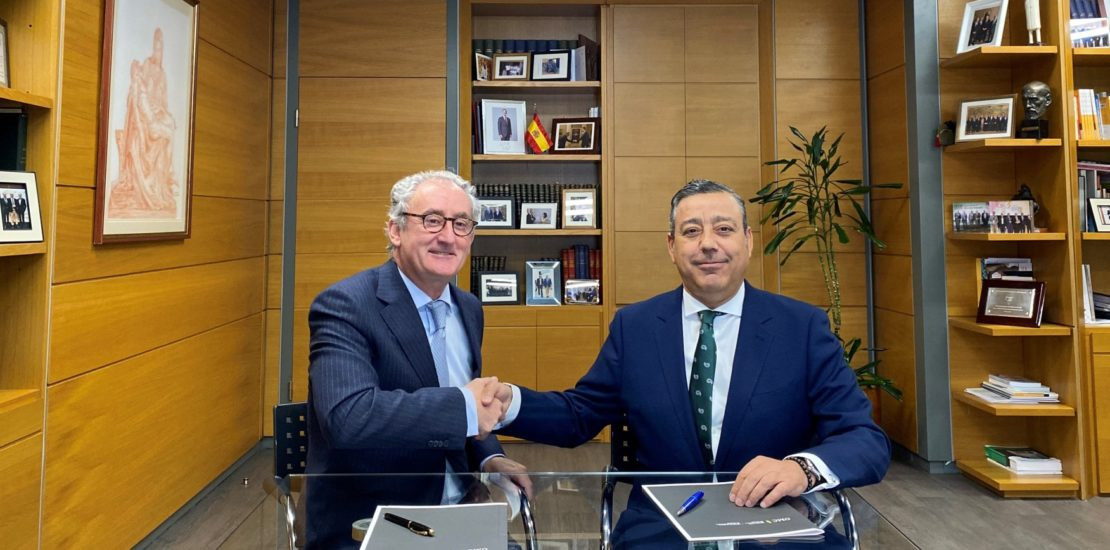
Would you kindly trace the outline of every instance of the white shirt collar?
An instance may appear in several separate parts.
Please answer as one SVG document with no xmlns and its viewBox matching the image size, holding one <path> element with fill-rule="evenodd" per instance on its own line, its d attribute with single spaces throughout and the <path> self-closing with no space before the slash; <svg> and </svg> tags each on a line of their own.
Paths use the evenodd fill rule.
<svg viewBox="0 0 1110 550">
<path fill-rule="evenodd" d="M 717 308 L 709 308 L 703 304 L 689 293 L 687 289 L 683 287 L 682 312 L 683 318 L 692 317 L 697 317 L 700 311 L 708 309 L 739 317 L 741 317 L 745 295 L 746 282 L 743 282 L 735 295 Z"/>
<path fill-rule="evenodd" d="M 453 311 L 454 307 L 451 297 L 450 285 L 445 286 L 441 295 L 437 298 L 431 298 L 403 273 L 398 265 L 398 271 L 412 299 L 417 310 L 419 310 L 429 303 L 436 299 L 442 300 L 448 304 L 448 312 Z"/>
</svg>

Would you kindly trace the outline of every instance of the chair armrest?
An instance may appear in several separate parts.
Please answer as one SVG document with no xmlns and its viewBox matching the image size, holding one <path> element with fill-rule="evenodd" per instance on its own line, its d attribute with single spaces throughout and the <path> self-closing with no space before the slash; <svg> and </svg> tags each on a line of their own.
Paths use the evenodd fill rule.
<svg viewBox="0 0 1110 550">
<path fill-rule="evenodd" d="M 519 493 L 521 508 L 521 518 L 525 533 L 527 550 L 539 550 L 533 514 L 529 499 L 522 489 Z"/>
<path fill-rule="evenodd" d="M 842 490 L 834 490 L 833 493 L 837 501 L 840 511 L 844 529 L 844 535 L 851 542 L 853 550 L 860 550 L 860 545 L 859 536 L 849 500 L 844 494 Z"/>
<path fill-rule="evenodd" d="M 616 481 L 611 475 L 619 471 L 611 465 L 607 465 L 603 483 L 601 501 L 600 518 L 601 550 L 611 550 L 612 528 L 612 517 L 613 497 L 615 489 Z"/>
</svg>

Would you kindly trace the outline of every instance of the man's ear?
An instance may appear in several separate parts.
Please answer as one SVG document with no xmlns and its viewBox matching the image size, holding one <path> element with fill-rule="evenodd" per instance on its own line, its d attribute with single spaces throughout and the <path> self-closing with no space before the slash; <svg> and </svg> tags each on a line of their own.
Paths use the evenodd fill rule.
<svg viewBox="0 0 1110 550">
<path fill-rule="evenodd" d="M 401 243 L 401 226 L 391 219 L 388 223 L 388 235 L 390 242 L 393 246 L 395 248 L 399 247 Z"/>
<path fill-rule="evenodd" d="M 673 234 L 667 233 L 666 238 L 667 246 L 669 255 L 671 259 L 672 263 L 676 263 L 675 256 L 674 245 L 675 247 L 675 240 Z"/>
</svg>

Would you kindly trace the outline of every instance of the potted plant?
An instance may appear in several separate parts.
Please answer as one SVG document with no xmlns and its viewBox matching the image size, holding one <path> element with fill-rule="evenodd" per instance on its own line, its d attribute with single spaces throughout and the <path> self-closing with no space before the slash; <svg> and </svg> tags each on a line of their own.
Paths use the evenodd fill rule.
<svg viewBox="0 0 1110 550">
<path fill-rule="evenodd" d="M 901 188 L 901 183 L 886 183 L 866 185 L 860 180 L 836 178 L 836 173 L 844 164 L 838 151 L 844 133 L 829 144 L 827 128 L 823 126 L 809 138 L 794 127 L 789 127 L 795 138 L 789 141 L 799 156 L 771 161 L 766 165 L 779 167 L 778 178 L 759 190 L 751 202 L 767 206 L 760 223 L 773 222 L 775 230 L 764 248 L 764 254 L 773 254 L 789 241 L 789 245 L 779 262 L 781 267 L 806 243 L 813 240 L 824 279 L 832 330 L 842 344 L 846 362 L 850 365 L 857 352 L 871 349 L 862 347 L 862 338 L 855 337 L 846 341 L 841 334 L 841 291 L 834 243 L 850 243 L 850 232 L 857 232 L 879 249 L 886 246 L 876 235 L 862 204 L 862 198 L 876 188 Z M 878 374 L 877 367 L 880 361 L 876 359 L 854 369 L 857 381 L 861 388 L 884 391 L 900 402 L 902 393 L 891 380 Z"/>
</svg>

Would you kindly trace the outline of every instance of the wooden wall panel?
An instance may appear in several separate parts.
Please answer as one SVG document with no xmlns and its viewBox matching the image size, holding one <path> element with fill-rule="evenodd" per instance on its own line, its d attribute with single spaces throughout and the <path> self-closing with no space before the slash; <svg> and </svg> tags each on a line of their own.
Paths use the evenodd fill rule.
<svg viewBox="0 0 1110 550">
<path fill-rule="evenodd" d="M 588 370 L 594 361 L 601 343 L 598 327 L 548 327 L 538 331 L 537 339 L 538 349 L 543 351 L 537 359 L 537 376 L 535 388 L 541 391 L 570 389 Z M 570 341 L 581 345 L 566 345 Z"/>
<path fill-rule="evenodd" d="M 781 293 L 817 305 L 827 305 L 828 300 L 816 253 L 799 253 L 793 255 L 787 264 L 780 268 Z M 841 284 L 841 303 L 846 306 L 861 306 L 866 304 L 864 263 L 861 254 L 845 253 L 837 255 L 838 268 Z"/>
<path fill-rule="evenodd" d="M 280 310 L 268 309 L 264 311 L 264 328 L 265 332 L 262 377 L 261 408 L 262 436 L 273 436 L 273 408 L 279 400 L 280 376 L 280 364 L 279 360 L 280 348 Z"/>
<path fill-rule="evenodd" d="M 514 327 L 487 327 L 484 332 L 484 339 L 482 347 L 482 376 L 497 376 L 499 380 L 531 388 L 537 388 L 537 330 L 534 326 Z M 596 327 L 593 331 L 595 339 L 597 332 Z"/>
<path fill-rule="evenodd" d="M 613 73 L 615 82 L 684 82 L 684 11 L 682 7 L 666 6 L 614 6 L 613 11 Z"/>
<path fill-rule="evenodd" d="M 614 84 L 614 138 L 609 141 L 617 156 L 682 156 L 686 155 L 685 90 L 684 84 Z"/>
<path fill-rule="evenodd" d="M 307 0 L 301 4 L 300 27 L 300 71 L 302 77 L 446 77 L 445 39 L 446 33 L 446 4 L 438 0 L 375 0 L 371 6 L 363 0 Z"/>
<path fill-rule="evenodd" d="M 383 252 L 381 253 L 347 254 L 298 254 L 296 265 L 295 286 L 295 308 L 308 308 L 319 293 L 334 283 L 347 277 L 385 262 L 389 257 Z"/>
<path fill-rule="evenodd" d="M 687 84 L 685 93 L 686 127 L 686 153 L 687 157 L 704 156 L 757 156 L 759 152 L 759 133 L 742 130 L 753 121 L 758 119 L 759 107 L 759 88 L 757 84 Z"/>
<path fill-rule="evenodd" d="M 867 51 L 867 62 L 868 78 L 870 79 L 897 68 L 903 68 L 905 63 L 904 34 L 904 16 L 902 3 L 879 0 L 866 1 Z"/>
<path fill-rule="evenodd" d="M 667 231 L 669 227 L 670 199 L 687 179 L 685 171 L 686 158 L 678 157 L 617 157 L 614 162 L 614 195 L 615 231 Z M 623 264 L 618 263 L 618 269 L 623 269 Z"/>
<path fill-rule="evenodd" d="M 102 16 L 101 0 L 68 0 L 65 6 L 64 32 L 65 48 L 62 63 L 64 77 L 61 82 L 60 110 L 65 115 L 60 117 L 58 169 L 57 180 L 59 184 L 78 185 L 92 187 L 95 183 L 95 169 L 97 158 L 98 109 Z"/>
<path fill-rule="evenodd" d="M 877 236 L 886 244 L 886 248 L 875 250 L 875 254 L 912 255 L 910 227 L 910 207 L 908 199 L 893 199 L 891 200 L 872 200 L 872 207 L 871 220 Z"/>
<path fill-rule="evenodd" d="M 298 206 L 297 235 L 297 254 L 320 253 L 385 253 L 388 240 L 385 235 L 384 228 L 387 217 L 385 203 L 388 199 L 383 196 L 380 200 L 312 201 L 299 201 Z M 384 194 L 388 194 L 388 188 L 383 187 Z"/>
<path fill-rule="evenodd" d="M 875 254 L 873 263 L 874 275 L 874 302 L 891 311 L 912 316 L 914 311 L 912 284 L 912 265 L 910 256 L 882 254 Z"/>
<path fill-rule="evenodd" d="M 250 259 L 59 285 L 54 288 L 52 307 L 51 362 L 47 380 L 52 383 L 187 337 L 219 325 L 246 317 L 263 310 L 263 258 Z"/>
<path fill-rule="evenodd" d="M 37 434 L 0 449 L 0 478 L 4 479 L 4 498 L 0 499 L 0 531 L 3 535 L 5 546 L 13 550 L 26 550 L 38 548 L 38 532 L 40 500 L 42 434 Z"/>
<path fill-rule="evenodd" d="M 775 35 L 776 79 L 859 79 L 858 22 L 857 2 L 853 0 L 778 0 L 774 2 L 775 16 Z M 812 101 L 832 111 L 837 108 L 828 105 L 823 101 Z"/>
<path fill-rule="evenodd" d="M 300 200 L 335 200 L 362 199 L 376 201 L 382 206 L 380 212 L 368 212 L 369 217 L 383 215 L 387 207 L 389 189 L 399 178 L 418 171 L 445 167 L 445 88 L 442 79 L 371 79 L 323 78 L 302 80 L 299 172 L 298 179 L 298 196 Z"/>
<path fill-rule="evenodd" d="M 685 181 L 696 179 L 707 179 L 727 185 L 737 192 L 745 201 L 749 201 L 764 184 L 760 178 L 760 162 L 757 153 L 750 156 L 696 157 L 687 157 L 686 162 L 686 170 Z M 759 231 L 759 209 L 757 205 L 747 204 L 746 209 L 750 225 L 755 230 Z"/>
<path fill-rule="evenodd" d="M 273 77 L 284 79 L 286 75 L 286 59 L 287 53 L 286 46 L 288 29 L 287 26 L 287 2 L 275 1 L 273 8 L 273 42 L 272 55 Z"/>
<path fill-rule="evenodd" d="M 133 545 L 176 510 L 256 443 L 260 434 L 257 420 L 260 395 L 258 366 L 261 362 L 262 317 L 261 313 L 172 344 L 49 388 L 43 548 L 127 547 Z"/>
<path fill-rule="evenodd" d="M 871 151 L 870 161 L 871 172 L 870 177 L 874 183 L 897 182 L 904 184 L 900 189 L 877 189 L 872 196 L 876 198 L 909 198 L 908 173 L 908 138 L 904 66 L 900 66 L 869 81 L 869 123 Z"/>
<path fill-rule="evenodd" d="M 685 82 L 758 82 L 758 39 L 758 6 L 699 6 L 684 10 L 685 22 Z"/>
<path fill-rule="evenodd" d="M 284 200 L 267 201 L 267 235 L 266 254 L 281 254 L 283 250 L 283 240 L 284 204 Z"/>
<path fill-rule="evenodd" d="M 269 199 L 279 201 L 284 199 L 284 187 L 285 139 L 286 79 L 274 79 L 272 85 L 271 128 L 270 170 Z"/>
<path fill-rule="evenodd" d="M 273 9 L 273 3 L 284 3 L 279 0 L 239 0 L 235 1 L 213 2 L 204 3 L 199 11 L 200 18 L 198 28 L 199 37 L 267 75 L 271 74 L 272 57 L 271 52 Z"/>
<path fill-rule="evenodd" d="M 846 164 L 837 172 L 841 178 L 862 178 L 862 151 L 860 125 L 860 89 L 857 75 L 853 79 L 837 80 L 778 80 L 776 84 L 777 123 L 776 128 L 778 140 L 777 149 L 779 157 L 794 156 L 794 152 L 787 139 L 795 139 L 788 127 L 796 127 L 805 135 L 810 136 L 822 126 L 828 126 L 830 138 L 834 139 L 843 132 L 845 136 L 840 146 L 840 151 Z"/>
<path fill-rule="evenodd" d="M 194 149 L 193 196 L 213 196 L 264 199 L 268 196 L 270 145 L 269 131 L 271 82 L 268 75 L 255 69 L 204 41 L 200 41 L 198 48 Z"/>
<path fill-rule="evenodd" d="M 880 402 L 881 414 L 881 425 L 888 436 L 914 452 L 918 451 L 915 354 L 914 325 L 913 316 L 887 310 L 883 308 L 877 308 L 875 312 L 876 324 L 876 347 L 884 351 L 877 352 L 877 358 L 883 362 L 877 367 L 880 374 L 893 380 L 896 386 L 903 391 L 903 399 L 900 403 L 883 392 Z"/>
<path fill-rule="evenodd" d="M 671 261 L 666 246 L 666 231 L 660 232 L 617 232 L 614 241 L 614 249 L 615 265 L 619 266 L 613 278 L 616 287 L 615 300 L 617 304 L 629 304 L 649 298 L 660 293 L 672 290 L 682 283 Z"/>
<path fill-rule="evenodd" d="M 283 255 L 268 255 L 265 257 L 266 263 L 266 294 L 265 307 L 269 309 L 279 309 L 281 305 L 282 293 L 282 269 Z"/>
<path fill-rule="evenodd" d="M 291 383 L 293 401 L 305 401 L 308 397 L 308 377 L 310 332 L 308 324 L 308 317 L 309 309 L 305 308 L 294 309 L 294 336 L 292 354 L 293 371 Z"/>
<path fill-rule="evenodd" d="M 194 197 L 192 204 L 192 233 L 190 238 L 180 241 L 156 241 L 98 246 L 92 245 L 93 215 L 93 189 L 60 187 L 57 191 L 57 239 L 55 253 L 54 283 L 60 283 L 140 272 L 259 256 L 264 253 L 266 203 L 262 201 L 205 197 Z"/>
</svg>

